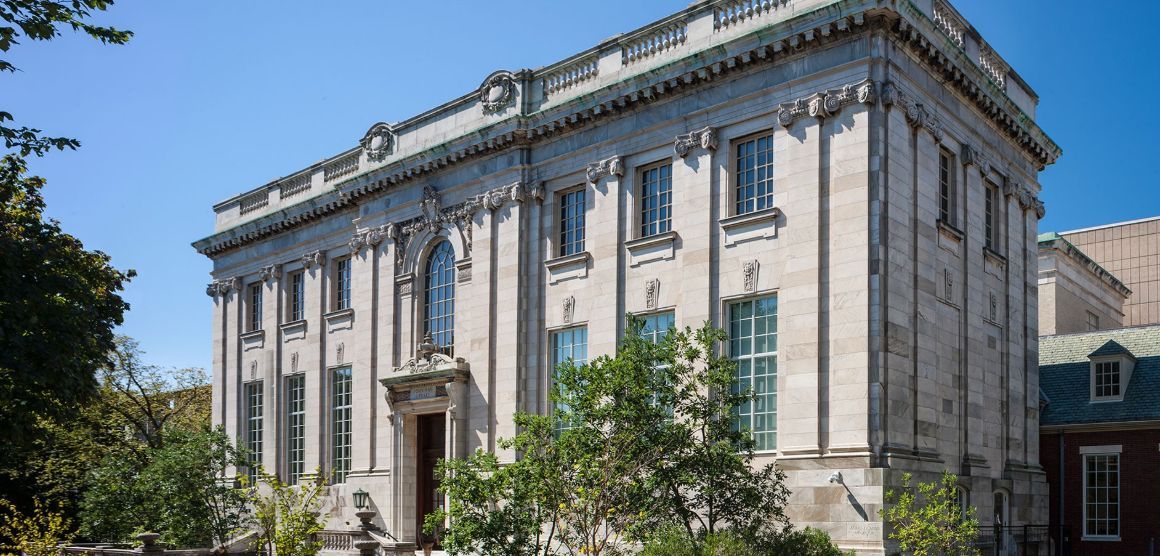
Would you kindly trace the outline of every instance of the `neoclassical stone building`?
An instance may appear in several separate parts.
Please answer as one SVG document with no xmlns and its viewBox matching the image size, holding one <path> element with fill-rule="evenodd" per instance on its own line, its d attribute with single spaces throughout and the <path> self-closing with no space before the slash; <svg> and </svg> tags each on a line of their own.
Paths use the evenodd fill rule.
<svg viewBox="0 0 1160 556">
<path fill-rule="evenodd" d="M 978 508 L 983 523 L 1045 523 L 1046 489 L 1039 463 L 1036 280 L 1039 173 L 1061 151 L 1035 123 L 1036 95 L 949 4 L 927 0 L 701 0 L 678 12 L 539 70 L 495 71 L 475 91 L 400 123 L 375 123 L 351 150 L 217 204 L 215 233 L 193 245 L 213 260 L 214 418 L 253 450 L 264 467 L 292 481 L 319 470 L 333 481 L 332 527 L 353 522 L 352 491 L 367 491 L 379 525 L 402 541 L 414 541 L 418 520 L 440 502 L 430 473 L 436 459 L 497 448 L 497 439 L 514 435 L 513 411 L 548 412 L 554 363 L 614 351 L 628 312 L 645 317 L 655 329 L 713 322 L 731 334 L 727 348 L 759 399 L 741 419 L 756 432 L 763 460 L 774 459 L 788 472 L 793 520 L 826 529 L 841 546 L 879 554 L 889 546 L 877 514 L 886 488 L 908 470 L 926 478 L 945 469 L 961 475 L 964 501 Z"/>
</svg>

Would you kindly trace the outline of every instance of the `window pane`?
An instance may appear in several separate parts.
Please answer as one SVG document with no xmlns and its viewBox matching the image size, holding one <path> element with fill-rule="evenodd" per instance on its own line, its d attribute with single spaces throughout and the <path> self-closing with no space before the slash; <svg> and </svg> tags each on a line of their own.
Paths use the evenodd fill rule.
<svg viewBox="0 0 1160 556">
<path fill-rule="evenodd" d="M 577 327 L 552 333 L 552 355 L 551 366 L 554 380 L 558 378 L 558 370 L 560 365 L 569 361 L 576 365 L 584 365 L 587 361 L 587 327 Z M 557 433 L 572 427 L 569 422 L 558 418 L 554 420 Z M 556 404 L 553 409 L 554 413 L 569 410 L 566 405 Z"/>
<path fill-rule="evenodd" d="M 435 247 L 429 256 L 426 269 L 425 280 L 424 334 L 430 335 L 433 342 L 440 346 L 440 351 L 449 356 L 453 354 L 454 336 L 455 267 L 455 259 L 453 249 L 449 241 L 443 240 Z"/>
<path fill-rule="evenodd" d="M 560 196 L 561 209 L 560 232 L 561 236 L 560 249 L 560 256 L 567 256 L 584 252 L 584 221 L 585 199 L 586 190 L 580 189 L 565 193 Z"/>
<path fill-rule="evenodd" d="M 343 483 L 350 469 L 351 459 L 351 440 L 352 384 L 351 367 L 332 370 L 331 385 L 332 402 L 331 419 L 332 479 L 334 483 Z"/>
<path fill-rule="evenodd" d="M 641 225 L 640 236 L 645 237 L 670 231 L 671 227 L 671 164 L 660 166 L 644 170 L 641 174 Z"/>
<path fill-rule="evenodd" d="M 287 470 L 286 483 L 291 484 L 296 484 L 303 473 L 304 468 L 305 424 L 305 400 L 304 389 L 305 381 L 303 375 L 296 375 L 286 378 L 287 414 Z"/>
<path fill-rule="evenodd" d="M 758 450 L 776 450 L 777 380 L 776 325 L 777 309 L 775 296 L 732 303 L 729 309 L 729 325 L 731 356 L 737 361 L 736 393 L 751 388 L 755 399 L 738 407 L 739 427 L 751 430 Z"/>
<path fill-rule="evenodd" d="M 261 459 L 263 444 L 263 391 L 261 382 L 255 382 L 245 384 L 245 396 L 247 409 L 246 422 L 246 448 L 248 452 L 248 471 L 249 485 L 253 486 L 257 484 L 259 466 L 261 465 Z"/>
<path fill-rule="evenodd" d="M 774 207 L 773 188 L 773 135 L 769 134 L 736 144 L 735 156 L 735 214 L 744 214 Z"/>
<path fill-rule="evenodd" d="M 262 302 L 263 286 L 261 282 L 250 285 L 250 310 L 248 331 L 256 331 L 262 329 Z"/>
<path fill-rule="evenodd" d="M 336 310 L 350 309 L 351 258 L 337 260 L 335 278 L 335 298 Z"/>
<path fill-rule="evenodd" d="M 297 272 L 291 275 L 290 298 L 290 321 L 296 321 L 304 319 L 304 272 Z"/>
<path fill-rule="evenodd" d="M 1119 536 L 1119 491 L 1118 454 L 1093 454 L 1084 456 L 1084 489 L 1085 535 L 1108 536 Z"/>
</svg>

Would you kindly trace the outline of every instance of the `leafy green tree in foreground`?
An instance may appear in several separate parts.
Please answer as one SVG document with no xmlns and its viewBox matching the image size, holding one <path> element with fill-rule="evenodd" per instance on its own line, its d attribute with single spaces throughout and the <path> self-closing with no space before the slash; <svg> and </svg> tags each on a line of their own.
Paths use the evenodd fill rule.
<svg viewBox="0 0 1160 556">
<path fill-rule="evenodd" d="M 956 499 L 957 476 L 945 471 L 939 480 L 912 486 L 910 473 L 903 474 L 901 489 L 889 489 L 885 495 L 888 507 L 878 512 L 890 528 L 889 538 L 898 540 L 901 548 L 916 556 L 930 556 L 946 554 L 969 556 L 981 554 L 975 545 L 978 538 L 978 522 L 971 509 L 965 516 Z"/>
<path fill-rule="evenodd" d="M 640 323 L 630 319 L 629 330 L 614 356 L 602 356 L 585 365 L 566 363 L 557 370 L 551 397 L 555 410 L 552 416 L 516 414 L 519 435 L 499 442 L 501 448 L 518 454 L 515 462 L 500 467 L 496 456 L 479 451 L 465 460 L 451 460 L 441 463 L 442 487 L 451 500 L 447 511 L 428 516 L 426 530 L 433 533 L 447 520 L 451 525 L 443 534 L 443 545 L 450 553 L 541 554 L 558 553 L 596 555 L 621 552 L 629 543 L 675 543 L 690 547 L 692 555 L 739 545 L 750 554 L 775 553 L 796 537 L 783 512 L 788 495 L 781 473 L 772 466 L 754 466 L 754 445 L 749 432 L 737 426 L 736 409 L 753 398 L 751 393 L 734 389 L 734 362 L 716 353 L 726 334 L 706 324 L 700 330 L 671 330 L 663 341 L 656 344 L 639 336 Z"/>
<path fill-rule="evenodd" d="M 326 486 L 324 482 L 302 482 L 297 485 L 286 485 L 271 475 L 262 473 L 260 480 L 266 487 L 258 489 L 253 501 L 253 519 L 258 531 L 258 547 L 267 554 L 281 556 L 314 556 L 321 550 L 322 544 L 316 535 L 325 527 L 320 512 L 323 505 Z"/>
</svg>

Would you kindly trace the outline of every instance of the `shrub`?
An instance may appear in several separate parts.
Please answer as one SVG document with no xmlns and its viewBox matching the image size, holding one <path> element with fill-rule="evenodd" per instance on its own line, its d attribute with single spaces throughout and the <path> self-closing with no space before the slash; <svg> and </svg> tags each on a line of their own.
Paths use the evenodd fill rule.
<svg viewBox="0 0 1160 556">
<path fill-rule="evenodd" d="M 51 506 L 36 500 L 31 514 L 25 514 L 5 499 L 0 498 L 0 537 L 8 543 L 0 546 L 6 553 L 10 551 L 27 556 L 57 556 L 60 552 L 58 545 L 69 542 L 73 533 L 70 522 L 64 517 L 63 509 L 59 504 Z"/>
</svg>

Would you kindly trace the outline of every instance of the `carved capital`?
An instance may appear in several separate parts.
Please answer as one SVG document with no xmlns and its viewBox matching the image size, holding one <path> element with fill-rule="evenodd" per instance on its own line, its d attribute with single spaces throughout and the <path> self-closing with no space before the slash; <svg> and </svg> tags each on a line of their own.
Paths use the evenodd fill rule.
<svg viewBox="0 0 1160 556">
<path fill-rule="evenodd" d="M 258 273 L 259 280 L 266 282 L 279 279 L 281 275 L 281 265 L 269 265 L 261 268 Z"/>
<path fill-rule="evenodd" d="M 1034 198 L 1032 204 L 1032 208 L 1037 215 L 1037 219 L 1041 219 L 1045 217 L 1046 211 L 1045 204 L 1039 198 Z"/>
<path fill-rule="evenodd" d="M 892 83 L 887 83 L 883 88 L 883 103 L 887 106 L 896 106 L 904 111 L 906 120 L 913 128 L 926 129 L 937 141 L 941 141 L 943 137 L 942 123 L 920 103 Z"/>
<path fill-rule="evenodd" d="M 674 143 L 674 150 L 677 155 L 683 158 L 687 156 L 691 151 L 699 146 L 704 149 L 709 150 L 714 150 L 718 147 L 718 142 L 716 130 L 710 127 L 706 127 L 702 129 L 677 136 Z"/>
<path fill-rule="evenodd" d="M 588 182 L 594 184 L 604 177 L 619 176 L 623 176 L 623 166 L 620 156 L 613 156 L 597 162 L 591 163 L 587 166 L 587 178 Z"/>
<path fill-rule="evenodd" d="M 981 155 L 978 149 L 967 143 L 963 143 L 961 146 L 961 150 L 960 161 L 964 167 L 973 165 L 980 166 L 981 159 Z"/>
<path fill-rule="evenodd" d="M 844 107 L 858 103 L 874 104 L 876 96 L 876 83 L 868 78 L 836 88 L 811 94 L 779 105 L 778 118 L 779 125 L 788 128 L 797 120 L 806 116 L 820 118 L 833 117 L 840 113 Z"/>
<path fill-rule="evenodd" d="M 315 266 L 321 267 L 325 266 L 325 253 L 321 250 L 316 250 L 314 251 L 305 253 L 302 258 L 301 262 L 304 268 L 309 269 Z"/>
<path fill-rule="evenodd" d="M 223 297 L 227 295 L 232 291 L 237 291 L 241 289 L 241 277 L 233 277 L 225 279 L 212 281 L 207 285 L 206 294 L 212 297 L 219 296 Z"/>
</svg>

